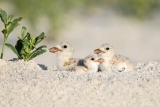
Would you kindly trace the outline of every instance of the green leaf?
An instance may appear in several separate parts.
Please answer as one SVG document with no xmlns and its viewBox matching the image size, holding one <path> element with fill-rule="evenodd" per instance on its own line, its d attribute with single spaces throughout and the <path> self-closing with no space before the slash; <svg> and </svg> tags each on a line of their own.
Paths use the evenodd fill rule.
<svg viewBox="0 0 160 107">
<path fill-rule="evenodd" d="M 21 21 L 22 17 L 20 17 L 18 18 L 13 20 L 13 22 L 10 22 L 10 23 L 7 28 L 8 31 L 7 34 L 8 35 L 19 25 L 18 22 Z"/>
<path fill-rule="evenodd" d="M 21 56 L 21 54 L 20 54 L 24 47 L 22 43 L 24 41 L 20 40 L 17 40 L 17 42 L 15 46 L 16 49 L 19 55 Z"/>
<path fill-rule="evenodd" d="M 23 46 L 24 50 L 25 49 L 29 47 L 29 43 L 24 41 L 22 42 Z"/>
<path fill-rule="evenodd" d="M 6 46 L 12 50 L 17 56 L 19 59 L 20 57 L 15 47 L 10 44 L 6 43 L 5 46 Z"/>
<path fill-rule="evenodd" d="M 7 35 L 8 35 L 20 24 L 16 23 L 11 25 L 10 26 L 8 29 Z"/>
<path fill-rule="evenodd" d="M 22 20 L 22 17 L 20 17 L 18 18 L 13 20 L 12 25 L 16 23 L 17 23 Z"/>
<path fill-rule="evenodd" d="M 12 24 L 12 22 L 8 22 L 6 28 L 7 30 Z"/>
<path fill-rule="evenodd" d="M 46 52 L 47 50 L 40 49 L 38 50 L 33 51 L 30 58 L 28 59 L 30 60 Z"/>
<path fill-rule="evenodd" d="M 39 36 L 35 38 L 35 46 L 40 42 L 46 37 L 43 31 Z"/>
<path fill-rule="evenodd" d="M 27 37 L 31 34 L 27 33 L 24 37 L 24 38 L 17 37 L 19 38 L 19 39 L 23 41 L 28 42 L 28 39 L 25 38 L 29 38 Z"/>
<path fill-rule="evenodd" d="M 35 49 L 38 50 L 43 48 L 47 48 L 47 46 L 46 45 L 43 45 Z"/>
<path fill-rule="evenodd" d="M 24 49 L 25 54 L 28 55 L 31 53 L 30 49 L 28 47 Z"/>
<path fill-rule="evenodd" d="M 30 39 L 31 41 L 31 37 L 30 33 L 27 33 L 26 38 L 27 38 L 27 42 L 29 42 Z"/>
<path fill-rule="evenodd" d="M 25 39 L 26 31 L 27 31 L 26 27 L 23 26 L 21 32 L 21 39 Z"/>
<path fill-rule="evenodd" d="M 5 26 L 6 26 L 7 22 L 7 14 L 4 10 L 0 9 L 0 17 Z"/>
<path fill-rule="evenodd" d="M 14 16 L 15 15 L 9 15 L 8 18 L 7 23 L 11 22 Z"/>
<path fill-rule="evenodd" d="M 2 32 L 4 35 L 4 37 L 7 32 L 6 29 L 3 29 Z M 5 38 L 7 38 L 6 36 Z"/>
<path fill-rule="evenodd" d="M 44 45 L 43 45 L 41 46 L 37 48 L 35 48 L 37 49 L 33 51 L 32 54 L 38 51 L 44 50 L 42 49 L 48 47 Z"/>
<path fill-rule="evenodd" d="M 20 56 L 23 58 L 21 59 L 25 59 L 25 58 L 27 55 L 24 49 L 22 49 L 20 53 Z"/>
</svg>

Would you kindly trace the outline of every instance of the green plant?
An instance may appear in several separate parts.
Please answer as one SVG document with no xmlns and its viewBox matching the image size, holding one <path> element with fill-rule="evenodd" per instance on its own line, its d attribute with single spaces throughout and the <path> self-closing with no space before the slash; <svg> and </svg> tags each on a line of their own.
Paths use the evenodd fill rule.
<svg viewBox="0 0 160 107">
<path fill-rule="evenodd" d="M 4 35 L 4 39 L 2 49 L 0 58 L 2 59 L 3 57 L 5 46 L 6 43 L 9 35 L 15 28 L 19 25 L 18 22 L 21 21 L 22 17 L 20 17 L 16 19 L 13 20 L 14 15 L 13 17 L 13 15 L 9 15 L 7 18 L 7 14 L 4 10 L 0 9 L 0 16 L 1 20 L 4 24 L 5 27 L 2 31 L 2 32 Z"/>
<path fill-rule="evenodd" d="M 38 36 L 36 38 L 30 35 L 30 33 L 26 33 L 26 27 L 22 27 L 21 33 L 21 37 L 18 37 L 17 43 L 16 43 L 15 47 L 8 43 L 4 44 L 9 48 L 16 54 L 19 59 L 25 59 L 23 60 L 28 61 L 32 59 L 41 54 L 45 53 L 48 50 L 43 49 L 47 47 L 45 45 L 39 46 L 41 47 L 36 48 L 37 44 L 41 42 L 45 37 L 44 33 L 43 32 Z"/>
</svg>

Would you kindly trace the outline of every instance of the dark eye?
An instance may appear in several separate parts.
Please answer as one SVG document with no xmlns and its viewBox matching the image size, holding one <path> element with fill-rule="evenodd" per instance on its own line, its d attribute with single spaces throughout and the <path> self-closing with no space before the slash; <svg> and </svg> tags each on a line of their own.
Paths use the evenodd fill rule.
<svg viewBox="0 0 160 107">
<path fill-rule="evenodd" d="M 67 46 L 65 45 L 62 47 L 67 48 Z"/>
<path fill-rule="evenodd" d="M 109 50 L 108 46 L 106 49 L 107 50 Z"/>
<path fill-rule="evenodd" d="M 91 60 L 94 60 L 94 58 L 91 58 Z"/>
</svg>

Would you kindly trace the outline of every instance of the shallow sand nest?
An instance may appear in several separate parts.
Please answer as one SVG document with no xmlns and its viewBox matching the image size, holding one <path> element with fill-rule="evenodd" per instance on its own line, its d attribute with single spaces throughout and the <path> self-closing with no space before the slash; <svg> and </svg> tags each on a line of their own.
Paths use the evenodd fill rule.
<svg viewBox="0 0 160 107">
<path fill-rule="evenodd" d="M 63 72 L 58 71 L 53 67 L 48 67 L 44 65 L 37 64 L 33 61 L 26 62 L 19 60 L 13 59 L 15 60 L 8 61 L 0 60 L 0 107 L 160 107 L 160 62 L 154 62 L 138 63 L 136 66 L 136 70 L 132 72 L 123 72 L 121 73 L 114 72 L 82 73 L 84 74 L 63 71 Z"/>
</svg>

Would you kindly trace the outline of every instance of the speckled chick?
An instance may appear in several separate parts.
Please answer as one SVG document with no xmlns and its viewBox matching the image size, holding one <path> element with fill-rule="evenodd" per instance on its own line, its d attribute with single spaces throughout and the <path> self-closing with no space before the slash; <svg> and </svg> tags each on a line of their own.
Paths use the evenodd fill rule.
<svg viewBox="0 0 160 107">
<path fill-rule="evenodd" d="M 84 61 L 81 61 L 81 59 L 72 58 L 74 51 L 73 46 L 66 42 L 62 42 L 62 43 L 56 46 L 49 49 L 49 52 L 55 53 L 56 55 L 56 63 L 58 70 L 63 71 L 63 70 L 66 71 L 72 71 L 75 67 L 76 66 L 82 64 L 80 63 Z"/>
<path fill-rule="evenodd" d="M 100 63 L 104 62 L 104 59 L 96 57 L 97 56 L 90 54 L 92 55 L 88 55 L 84 60 L 84 66 L 76 66 L 75 68 L 75 72 L 79 72 L 84 73 L 86 72 L 91 73 L 98 72 L 98 67 Z"/>
<path fill-rule="evenodd" d="M 103 71 L 113 71 L 118 72 L 116 71 L 121 72 L 130 71 L 134 71 L 134 65 L 130 60 L 129 58 L 119 55 L 115 55 L 114 50 L 114 48 L 110 45 L 106 43 L 104 44 L 99 48 L 95 50 L 94 51 L 95 55 L 96 53 L 99 58 L 103 58 L 105 61 L 99 65 L 100 70 Z"/>
</svg>

